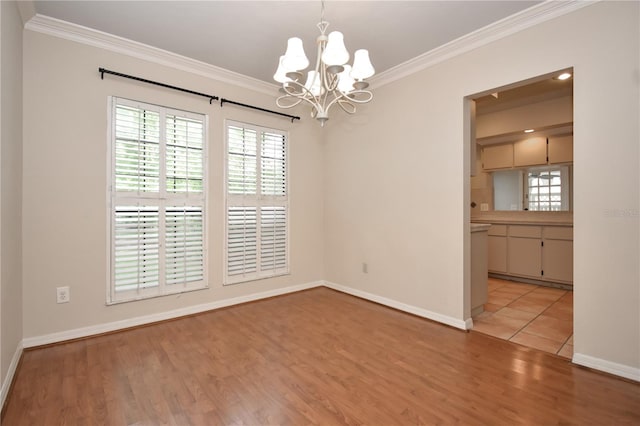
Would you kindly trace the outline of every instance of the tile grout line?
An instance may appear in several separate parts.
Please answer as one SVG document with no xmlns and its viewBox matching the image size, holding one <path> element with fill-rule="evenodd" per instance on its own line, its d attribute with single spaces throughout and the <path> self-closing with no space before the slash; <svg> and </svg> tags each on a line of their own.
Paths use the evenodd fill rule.
<svg viewBox="0 0 640 426">
<path fill-rule="evenodd" d="M 538 317 L 540 313 L 526 323 L 507 339 L 509 341 L 519 333 Z M 535 288 L 525 293 L 524 293 L 509 303 L 510 304 L 530 293 L 539 288 L 539 286 L 536 286 Z M 503 306 L 508 308 L 508 305 Z"/>
<path fill-rule="evenodd" d="M 565 340 L 560 347 L 556 353 L 556 355 L 560 355 L 559 354 L 567 343 L 569 339 L 571 339 L 573 335 L 573 320 L 572 322 L 572 329 L 571 333 Z M 568 294 L 568 291 L 566 291 L 565 295 L 562 296 L 546 309 L 542 312 L 544 312 L 549 309 L 556 304 L 567 294 Z M 572 312 L 573 310 L 573 305 L 572 307 Z"/>
<path fill-rule="evenodd" d="M 552 302 L 544 309 L 533 318 L 526 323 L 518 329 L 506 340 L 509 341 L 513 338 L 525 328 L 534 321 L 542 315 L 553 306 L 558 303 L 561 298 L 565 296 L 568 292 L 567 290 L 563 290 L 565 293 L 556 300 Z M 543 286 L 537 286 L 533 289 L 532 289 L 527 292 L 522 294 L 514 299 L 508 304 L 503 306 L 497 311 L 492 313 L 493 316 L 503 308 L 507 307 L 512 303 L 542 287 Z M 554 354 L 558 355 L 566 343 L 571 337 L 573 334 L 573 329 L 571 335 L 567 337 L 558 350 Z M 493 290 L 492 292 L 497 291 L 501 288 L 506 286 L 506 284 L 502 286 Z"/>
</svg>

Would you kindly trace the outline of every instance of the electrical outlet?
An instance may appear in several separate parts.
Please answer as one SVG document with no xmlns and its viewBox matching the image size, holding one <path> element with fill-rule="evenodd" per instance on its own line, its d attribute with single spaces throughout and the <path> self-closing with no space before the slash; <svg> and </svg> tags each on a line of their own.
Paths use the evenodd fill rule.
<svg viewBox="0 0 640 426">
<path fill-rule="evenodd" d="M 362 263 L 362 272 L 364 273 L 368 273 L 368 264 L 366 263 Z"/>
<path fill-rule="evenodd" d="M 480 208 L 481 211 L 488 211 L 489 209 L 488 203 L 481 203 Z"/>
<path fill-rule="evenodd" d="M 68 303 L 70 300 L 70 290 L 69 286 L 65 286 L 63 287 L 57 287 L 57 303 L 59 304 L 64 303 Z"/>
</svg>

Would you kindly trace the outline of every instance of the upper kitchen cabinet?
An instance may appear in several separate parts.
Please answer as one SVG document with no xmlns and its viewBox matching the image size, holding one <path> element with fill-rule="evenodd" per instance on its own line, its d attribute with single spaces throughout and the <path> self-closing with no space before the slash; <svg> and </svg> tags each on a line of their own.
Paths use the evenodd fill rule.
<svg viewBox="0 0 640 426">
<path fill-rule="evenodd" d="M 482 167 L 484 171 L 490 171 L 504 169 L 551 165 L 554 164 L 568 164 L 573 162 L 573 135 L 566 136 L 534 137 L 510 143 L 504 143 L 493 145 L 487 145 L 482 148 Z"/>
<path fill-rule="evenodd" d="M 568 163 L 573 162 L 573 138 L 572 134 L 567 136 L 556 136 L 548 138 L 548 158 L 549 164 Z"/>
<path fill-rule="evenodd" d="M 499 145 L 492 145 L 483 147 L 482 152 L 482 161 L 484 170 L 490 170 L 508 168 L 513 167 L 514 161 L 514 149 L 513 144 L 503 144 Z"/>
<path fill-rule="evenodd" d="M 547 139 L 544 137 L 535 137 L 522 140 L 514 143 L 513 151 L 514 155 L 514 166 L 517 167 L 543 165 L 547 164 Z"/>
</svg>

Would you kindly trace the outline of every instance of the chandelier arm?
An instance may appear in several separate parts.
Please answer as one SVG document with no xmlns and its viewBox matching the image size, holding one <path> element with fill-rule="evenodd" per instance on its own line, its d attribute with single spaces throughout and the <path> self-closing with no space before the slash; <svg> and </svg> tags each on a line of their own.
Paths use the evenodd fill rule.
<svg viewBox="0 0 640 426">
<path fill-rule="evenodd" d="M 341 106 L 341 107 L 344 111 L 349 113 L 351 114 L 356 111 L 355 110 L 355 105 L 351 104 L 351 99 L 347 97 L 344 93 L 340 91 L 336 91 L 334 99 L 330 102 L 327 108 L 327 112 L 336 103 Z M 350 104 L 353 108 L 353 112 L 348 111 L 343 105 L 343 103 Z"/>
<path fill-rule="evenodd" d="M 306 97 L 299 95 L 284 95 L 276 99 L 276 103 L 283 108 L 291 108 L 295 106 L 304 101 L 310 104 L 312 108 L 312 116 L 313 118 L 319 112 L 326 111 L 322 105 L 318 103 L 316 98 L 312 96 Z M 281 100 L 290 97 L 298 100 L 290 105 L 280 105 L 282 104 Z M 305 89 L 309 94 L 310 92 L 306 88 Z M 317 111 L 315 115 L 313 111 Z"/>
<path fill-rule="evenodd" d="M 305 90 L 307 90 L 308 91 L 305 86 L 297 81 L 290 81 L 286 83 L 283 83 L 282 88 L 286 94 L 294 97 L 298 97 L 302 95 Z M 296 86 L 296 88 L 300 90 L 295 92 L 293 90 L 289 90 L 291 86 Z"/>
<path fill-rule="evenodd" d="M 371 91 L 365 90 L 355 90 L 351 92 L 350 91 L 348 95 L 364 94 L 367 96 L 366 97 L 362 99 L 357 99 L 349 96 L 345 96 L 349 99 L 349 101 L 354 103 L 361 104 L 367 103 L 371 101 L 373 97 L 373 93 Z"/>
<path fill-rule="evenodd" d="M 350 101 L 344 100 L 338 100 L 338 104 L 341 108 L 344 111 L 349 114 L 354 114 L 356 111 L 356 106 L 352 103 Z M 349 108 L 345 107 L 348 106 Z"/>
<path fill-rule="evenodd" d="M 281 108 L 286 109 L 292 108 L 296 106 L 301 103 L 303 99 L 299 98 L 295 99 L 296 98 L 289 95 L 282 95 L 276 99 L 276 105 Z M 284 104 L 280 101 L 285 99 L 292 99 L 294 103 L 288 104 Z"/>
</svg>

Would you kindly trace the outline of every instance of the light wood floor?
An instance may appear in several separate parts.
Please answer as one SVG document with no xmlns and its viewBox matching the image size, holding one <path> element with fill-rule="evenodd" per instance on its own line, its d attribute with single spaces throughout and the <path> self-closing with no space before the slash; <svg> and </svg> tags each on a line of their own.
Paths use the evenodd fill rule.
<svg viewBox="0 0 640 426">
<path fill-rule="evenodd" d="M 118 333 L 25 352 L 1 425 L 123 425 L 324 424 L 364 424 L 381 425 L 404 424 L 596 424 L 601 425 L 640 424 L 640 385 L 573 365 L 566 359 L 475 332 L 467 333 L 323 288 L 320 288 Z"/>
</svg>

